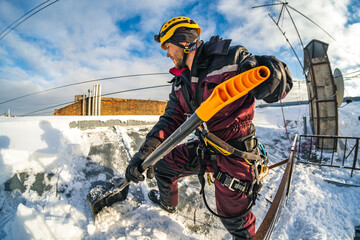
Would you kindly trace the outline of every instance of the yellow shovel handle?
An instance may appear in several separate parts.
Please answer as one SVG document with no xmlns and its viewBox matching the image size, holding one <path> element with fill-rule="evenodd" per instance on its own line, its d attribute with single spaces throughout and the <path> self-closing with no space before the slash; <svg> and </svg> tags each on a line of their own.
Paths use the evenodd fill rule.
<svg viewBox="0 0 360 240">
<path fill-rule="evenodd" d="M 233 77 L 218 85 L 214 90 L 208 99 L 202 103 L 196 111 L 197 116 L 203 121 L 206 122 L 225 106 L 233 102 L 243 96 L 269 78 L 270 74 L 270 70 L 265 66 L 260 66 L 237 75 Z"/>
</svg>

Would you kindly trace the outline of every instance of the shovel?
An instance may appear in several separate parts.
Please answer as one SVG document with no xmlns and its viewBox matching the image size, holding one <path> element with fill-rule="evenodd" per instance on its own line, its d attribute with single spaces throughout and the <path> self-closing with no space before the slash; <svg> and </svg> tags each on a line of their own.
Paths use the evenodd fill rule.
<svg viewBox="0 0 360 240">
<path fill-rule="evenodd" d="M 249 70 L 233 77 L 218 85 L 213 91 L 209 98 L 201 104 L 191 116 L 157 148 L 148 156 L 142 164 L 139 170 L 142 173 L 148 168 L 156 163 L 179 144 L 181 142 L 199 126 L 210 119 L 219 111 L 227 105 L 233 102 L 243 96 L 269 78 L 270 74 L 270 70 L 266 66 L 261 66 Z M 101 211 L 104 207 L 109 206 L 116 202 L 122 201 L 126 199 L 128 192 L 128 186 L 131 182 L 126 179 L 119 178 L 106 183 L 106 186 L 99 186 L 90 190 L 89 194 L 87 196 L 87 200 L 92 214 L 95 220 L 96 214 Z"/>
</svg>

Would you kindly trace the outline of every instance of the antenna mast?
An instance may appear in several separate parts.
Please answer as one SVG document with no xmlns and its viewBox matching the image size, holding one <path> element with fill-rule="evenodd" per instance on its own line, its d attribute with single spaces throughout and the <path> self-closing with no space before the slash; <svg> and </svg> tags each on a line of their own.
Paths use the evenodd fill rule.
<svg viewBox="0 0 360 240">
<path fill-rule="evenodd" d="M 278 3 L 277 3 L 262 5 L 251 7 L 254 8 L 264 7 L 278 5 L 282 5 L 282 7 L 279 14 L 277 22 L 270 14 L 270 12 L 268 15 L 273 21 L 283 35 L 290 46 L 300 65 L 302 69 L 304 69 L 303 65 L 295 50 L 284 32 L 279 25 L 280 18 L 283 16 L 284 10 L 285 9 L 288 14 L 297 33 L 301 45 L 303 49 L 304 47 L 300 34 L 294 21 L 288 9 L 288 2 L 280 2 Z M 295 9 L 293 8 L 291 7 L 291 9 Z"/>
</svg>

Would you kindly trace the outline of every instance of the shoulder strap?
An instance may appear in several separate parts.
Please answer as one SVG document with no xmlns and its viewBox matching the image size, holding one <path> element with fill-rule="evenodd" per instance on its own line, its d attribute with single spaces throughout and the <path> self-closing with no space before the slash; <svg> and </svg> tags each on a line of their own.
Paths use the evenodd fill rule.
<svg viewBox="0 0 360 240">
<path fill-rule="evenodd" d="M 185 101 L 187 104 L 190 110 L 190 112 L 192 115 L 195 111 L 197 107 L 196 106 L 194 100 L 191 96 L 192 94 L 189 92 L 191 91 L 187 85 L 188 84 L 183 83 L 181 88 Z"/>
<path fill-rule="evenodd" d="M 201 85 L 206 76 L 206 71 L 203 71 L 199 73 L 198 81 L 196 85 L 195 94 L 195 104 L 198 108 L 203 101 L 203 88 L 202 90 Z"/>
</svg>

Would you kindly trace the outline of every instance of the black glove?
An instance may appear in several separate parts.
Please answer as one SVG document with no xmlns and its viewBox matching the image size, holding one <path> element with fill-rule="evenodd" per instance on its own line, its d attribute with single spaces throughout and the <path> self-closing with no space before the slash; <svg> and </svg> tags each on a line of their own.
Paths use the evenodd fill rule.
<svg viewBox="0 0 360 240">
<path fill-rule="evenodd" d="M 256 99 L 262 99 L 268 103 L 276 102 L 284 96 L 291 90 L 292 86 L 292 78 L 289 70 L 287 66 L 283 62 L 279 61 L 276 57 L 272 56 L 258 56 L 250 55 L 246 60 L 241 63 L 240 68 L 240 72 L 243 72 L 252 68 L 259 66 L 264 66 L 268 67 L 271 73 L 269 79 L 264 82 L 254 89 L 249 92 L 254 95 Z"/>
<path fill-rule="evenodd" d="M 249 70 L 256 67 L 261 66 L 258 63 L 258 62 L 255 56 L 254 55 L 250 55 L 248 56 L 247 56 L 245 60 L 239 65 L 239 73 L 241 73 Z"/>
<path fill-rule="evenodd" d="M 141 167 L 141 165 L 144 161 L 161 143 L 159 139 L 152 137 L 148 137 L 138 151 L 132 158 L 129 163 L 128 167 L 127 167 L 125 175 L 128 181 L 131 181 L 137 183 L 140 181 L 144 181 L 145 177 L 142 174 L 144 170 Z M 150 179 L 154 177 L 154 170 L 153 166 L 150 166 L 147 170 L 147 178 L 151 178 Z"/>
<path fill-rule="evenodd" d="M 262 66 L 267 66 L 270 70 L 271 74 L 268 80 L 267 80 L 251 91 L 257 99 L 263 99 L 265 102 L 270 103 L 276 102 L 283 98 L 290 91 L 292 87 L 292 78 L 289 70 L 287 66 L 282 62 L 273 56 L 257 56 L 259 66 L 264 65 Z"/>
</svg>

